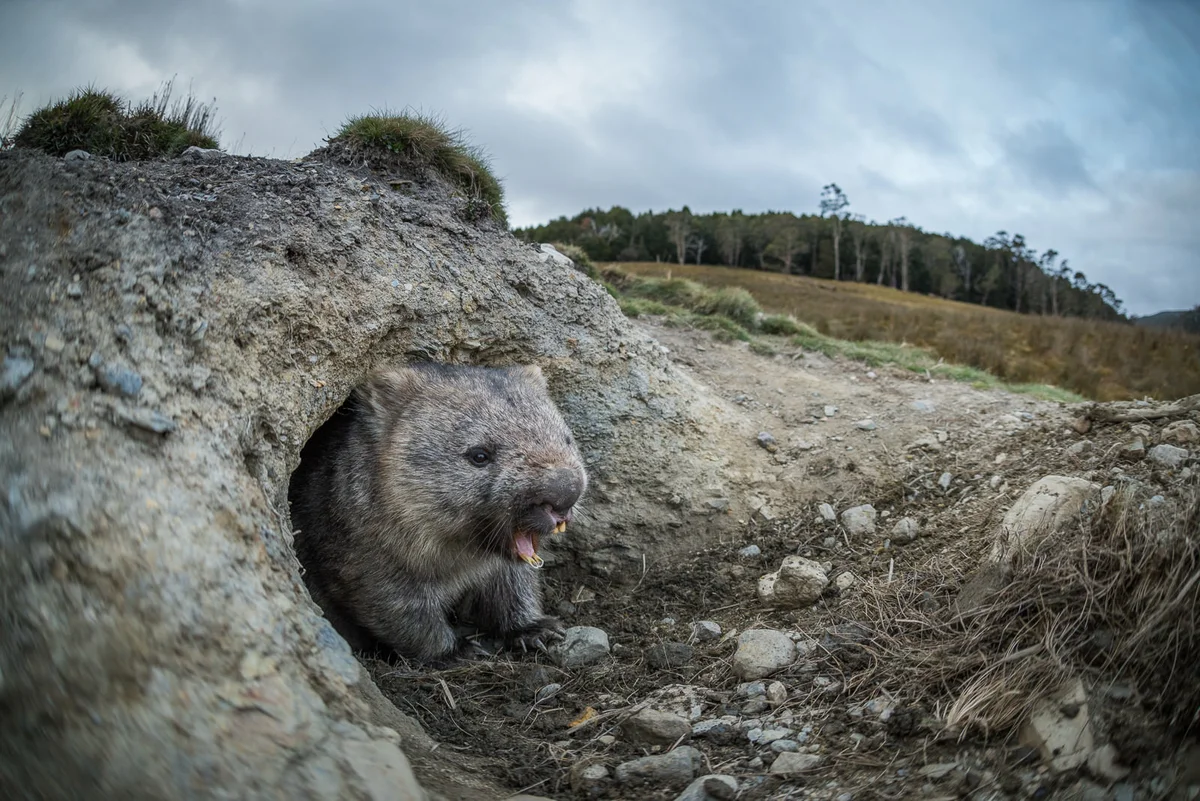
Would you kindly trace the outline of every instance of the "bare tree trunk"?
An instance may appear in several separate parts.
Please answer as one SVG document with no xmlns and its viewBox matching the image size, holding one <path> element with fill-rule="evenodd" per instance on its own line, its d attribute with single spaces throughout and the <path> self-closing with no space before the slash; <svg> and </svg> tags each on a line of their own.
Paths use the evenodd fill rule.
<svg viewBox="0 0 1200 801">
<path fill-rule="evenodd" d="M 840 247 L 841 221 L 840 217 L 835 216 L 833 225 L 834 229 L 833 246 L 834 244 L 834 281 L 840 280 Z"/>
</svg>

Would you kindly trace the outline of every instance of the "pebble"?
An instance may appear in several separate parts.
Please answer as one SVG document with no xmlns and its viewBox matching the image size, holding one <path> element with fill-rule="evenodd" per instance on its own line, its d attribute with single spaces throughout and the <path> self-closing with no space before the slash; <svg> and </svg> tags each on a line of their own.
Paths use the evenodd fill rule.
<svg viewBox="0 0 1200 801">
<path fill-rule="evenodd" d="M 584 626 L 577 626 L 566 629 L 563 640 L 551 647 L 551 653 L 562 667 L 579 667 L 595 663 L 606 657 L 610 651 L 608 634 L 599 628 Z"/>
<path fill-rule="evenodd" d="M 606 783 L 610 775 L 608 768 L 601 764 L 591 764 L 576 770 L 572 769 L 572 784 L 574 789 L 586 791 L 597 788 Z"/>
<path fill-rule="evenodd" d="M 1119 451 L 1117 456 L 1126 461 L 1138 461 L 1144 458 L 1146 454 L 1145 445 L 1140 437 L 1123 445 Z"/>
<path fill-rule="evenodd" d="M 826 521 L 832 522 L 836 521 L 837 517 L 836 513 L 832 505 L 825 503 L 821 503 L 818 508 L 818 511 L 822 519 Z"/>
<path fill-rule="evenodd" d="M 721 626 L 717 622 L 704 620 L 696 622 L 693 627 L 693 636 L 696 641 L 701 642 L 716 640 L 721 636 L 722 632 Z"/>
<path fill-rule="evenodd" d="M 765 604 L 792 609 L 806 607 L 816 602 L 822 595 L 829 582 L 825 569 L 820 563 L 795 555 L 786 557 L 777 571 L 763 575 L 758 581 L 757 590 L 760 601 Z"/>
<path fill-rule="evenodd" d="M 834 581 L 835 586 L 842 592 L 849 590 L 857 582 L 857 578 L 852 572 L 846 571 L 839 574 Z"/>
<path fill-rule="evenodd" d="M 1163 506 L 1166 504 L 1166 498 L 1162 495 L 1155 495 L 1148 499 L 1148 504 L 1151 508 L 1155 508 Z"/>
<path fill-rule="evenodd" d="M 732 660 L 733 671 L 740 679 L 747 680 L 765 677 L 792 664 L 796 657 L 796 645 L 785 632 L 768 629 L 752 629 L 741 633 L 738 638 L 738 646 Z"/>
<path fill-rule="evenodd" d="M 857 429 L 865 431 L 874 431 L 877 427 L 876 423 L 870 419 L 864 419 L 855 422 L 854 424 Z"/>
<path fill-rule="evenodd" d="M 948 490 L 952 481 L 952 475 L 948 472 L 943 472 L 938 480 L 938 485 L 944 490 Z"/>
<path fill-rule="evenodd" d="M 1094 447 L 1093 443 L 1089 440 L 1082 440 L 1073 444 L 1066 449 L 1067 454 L 1073 456 L 1077 457 L 1092 451 Z"/>
<path fill-rule="evenodd" d="M 773 681 L 766 687 L 766 699 L 771 706 L 781 706 L 787 699 L 787 687 L 781 682 L 777 681 Z"/>
<path fill-rule="evenodd" d="M 675 801 L 728 801 L 735 798 L 740 788 L 737 779 L 732 776 L 716 774 L 709 774 L 695 779 L 681 794 L 676 797 Z"/>
<path fill-rule="evenodd" d="M 657 745 L 671 745 L 692 735 L 692 726 L 683 718 L 676 715 L 647 708 L 641 710 L 621 724 L 621 732 L 627 740 L 636 745 L 652 746 Z"/>
<path fill-rule="evenodd" d="M 772 454 L 778 450 L 778 445 L 774 436 L 770 433 L 765 431 L 759 433 L 756 438 L 758 445 Z"/>
<path fill-rule="evenodd" d="M 728 721 L 719 718 L 700 721 L 692 725 L 692 733 L 693 737 L 704 737 L 716 740 L 722 740 L 734 734 L 734 725 Z"/>
<path fill-rule="evenodd" d="M 137 428 L 158 434 L 169 434 L 177 428 L 176 423 L 170 418 L 155 410 L 143 408 L 134 409 L 118 408 L 115 411 L 116 416 L 122 421 Z"/>
<path fill-rule="evenodd" d="M 897 521 L 893 527 L 891 534 L 891 541 L 897 544 L 908 544 L 915 541 L 919 533 L 920 527 L 918 522 L 913 519 L 908 517 L 904 517 Z"/>
<path fill-rule="evenodd" d="M 773 774 L 790 775 L 802 773 L 812 770 L 821 765 L 823 761 L 821 756 L 813 754 L 805 754 L 785 751 L 779 754 L 769 771 Z"/>
<path fill-rule="evenodd" d="M 1193 443 L 1200 442 L 1200 429 L 1195 422 L 1184 420 L 1171 423 L 1162 432 L 1163 439 L 1182 445 Z"/>
<path fill-rule="evenodd" d="M 536 704 L 547 700 L 555 696 L 561 690 L 562 685 L 558 683 L 551 683 L 542 687 L 536 692 L 534 702 Z"/>
<path fill-rule="evenodd" d="M 796 740 L 790 739 L 777 739 L 770 743 L 771 750 L 776 753 L 791 752 L 797 752 L 799 749 L 799 744 Z"/>
<path fill-rule="evenodd" d="M 615 778 L 621 785 L 636 782 L 645 782 L 657 785 L 682 785 L 694 778 L 703 763 L 703 754 L 690 746 L 681 746 L 666 754 L 649 756 L 629 761 L 618 765 L 615 770 Z"/>
<path fill-rule="evenodd" d="M 936 408 L 933 402 L 926 400 L 917 400 L 910 403 L 910 408 L 916 411 L 927 413 L 934 412 Z"/>
<path fill-rule="evenodd" d="M 842 523 L 851 536 L 873 535 L 875 531 L 875 522 L 877 515 L 876 511 L 872 505 L 866 504 L 846 509 L 841 516 Z"/>
<path fill-rule="evenodd" d="M 794 733 L 789 729 L 781 728 L 770 729 L 762 730 L 757 740 L 759 744 L 767 745 L 781 739 L 786 739 Z"/>
<path fill-rule="evenodd" d="M 44 340 L 44 345 L 45 349 L 53 353 L 60 353 L 66 348 L 66 342 L 61 336 L 55 333 L 48 333 Z"/>
<path fill-rule="evenodd" d="M 96 378 L 100 385 L 105 391 L 115 394 L 120 394 L 130 397 L 136 397 L 142 389 L 143 380 L 139 373 L 117 363 L 108 363 L 96 371 Z"/>
<path fill-rule="evenodd" d="M 0 401 L 14 395 L 27 378 L 34 372 L 35 364 L 31 359 L 20 357 L 6 356 L 0 369 Z"/>
<path fill-rule="evenodd" d="M 749 698 L 756 698 L 764 696 L 767 692 L 767 688 L 765 683 L 761 681 L 752 681 L 739 684 L 736 689 L 736 693 L 738 697 Z"/>
<path fill-rule="evenodd" d="M 93 156 L 88 152 L 81 149 L 75 149 L 67 152 L 63 157 L 65 162 L 78 162 L 90 160 Z"/>
<path fill-rule="evenodd" d="M 824 406 L 824 417 L 830 418 L 836 415 L 838 410 L 837 406 L 829 405 Z"/>
<path fill-rule="evenodd" d="M 1150 461 L 1172 469 L 1180 467 L 1189 455 L 1188 450 L 1174 445 L 1161 444 L 1153 447 L 1148 452 L 1147 457 Z"/>
<path fill-rule="evenodd" d="M 664 642 L 648 647 L 645 652 L 645 660 L 650 667 L 659 669 L 679 667 L 686 665 L 692 661 L 693 655 L 693 649 L 685 643 L 673 642 Z"/>
<path fill-rule="evenodd" d="M 738 552 L 739 557 L 746 558 L 756 558 L 761 556 L 761 550 L 759 546 L 755 544 L 751 544 L 740 549 Z"/>
</svg>

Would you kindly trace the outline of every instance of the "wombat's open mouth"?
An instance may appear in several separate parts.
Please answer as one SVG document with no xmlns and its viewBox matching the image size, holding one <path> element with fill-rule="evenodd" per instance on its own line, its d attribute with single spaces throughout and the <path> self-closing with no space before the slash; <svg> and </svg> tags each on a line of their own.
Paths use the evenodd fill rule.
<svg viewBox="0 0 1200 801">
<path fill-rule="evenodd" d="M 540 537 L 540 532 L 532 528 L 518 528 L 513 535 L 513 546 L 517 557 L 538 569 L 544 564 L 544 560 L 537 553 Z M 543 504 L 539 509 L 549 525 L 550 531 L 554 533 L 562 533 L 571 519 L 571 513 L 569 509 L 564 513 L 559 513 L 549 504 Z"/>
</svg>

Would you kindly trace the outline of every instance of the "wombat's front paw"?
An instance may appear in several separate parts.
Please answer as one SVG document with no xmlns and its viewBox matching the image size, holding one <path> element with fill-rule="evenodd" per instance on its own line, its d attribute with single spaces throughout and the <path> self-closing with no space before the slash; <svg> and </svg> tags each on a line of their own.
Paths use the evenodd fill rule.
<svg viewBox="0 0 1200 801">
<path fill-rule="evenodd" d="M 519 647 L 524 653 L 531 649 L 543 651 L 547 650 L 548 645 L 563 639 L 565 631 L 560 621 L 552 616 L 544 616 L 519 629 L 509 632 L 506 637 L 509 647 L 514 650 Z"/>
</svg>

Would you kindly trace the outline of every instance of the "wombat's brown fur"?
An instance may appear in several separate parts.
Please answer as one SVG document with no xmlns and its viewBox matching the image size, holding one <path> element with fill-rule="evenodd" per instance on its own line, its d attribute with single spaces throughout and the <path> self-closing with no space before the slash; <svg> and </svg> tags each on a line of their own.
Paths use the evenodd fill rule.
<svg viewBox="0 0 1200 801">
<path fill-rule="evenodd" d="M 538 367 L 490 368 L 418 365 L 379 373 L 363 384 L 306 445 L 288 490 L 296 545 L 310 591 L 337 630 L 358 650 L 382 644 L 407 657 L 429 662 L 447 661 L 468 647 L 450 627 L 452 613 L 522 646 L 562 635 L 559 621 L 542 613 L 535 552 L 539 539 L 564 526 L 588 482 L 573 436 L 548 395 L 546 381 Z"/>
</svg>

